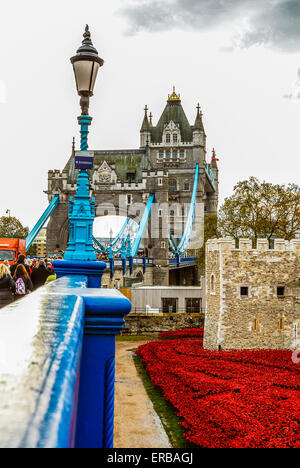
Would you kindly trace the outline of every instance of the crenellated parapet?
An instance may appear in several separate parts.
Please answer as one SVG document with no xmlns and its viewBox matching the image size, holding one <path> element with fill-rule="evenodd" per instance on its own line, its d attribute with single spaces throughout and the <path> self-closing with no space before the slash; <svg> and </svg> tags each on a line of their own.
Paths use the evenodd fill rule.
<svg viewBox="0 0 300 468">
<path fill-rule="evenodd" d="M 225 253 L 236 252 L 250 252 L 254 254 L 262 253 L 263 252 L 267 253 L 282 252 L 293 252 L 300 256 L 300 239 L 294 239 L 290 241 L 287 241 L 283 239 L 274 239 L 274 243 L 271 245 L 268 239 L 257 239 L 256 243 L 256 247 L 254 250 L 252 240 L 248 238 L 240 238 L 238 242 L 239 245 L 237 249 L 236 245 L 236 241 L 230 237 L 225 238 L 213 239 L 207 241 L 207 252 L 218 251 Z"/>
<path fill-rule="evenodd" d="M 48 195 L 49 202 L 51 201 L 55 195 L 60 195 L 60 202 L 67 202 L 70 195 L 75 194 L 76 190 L 76 183 L 70 182 L 67 171 L 63 170 L 64 171 L 54 170 L 48 170 L 48 190 L 44 192 Z"/>
</svg>

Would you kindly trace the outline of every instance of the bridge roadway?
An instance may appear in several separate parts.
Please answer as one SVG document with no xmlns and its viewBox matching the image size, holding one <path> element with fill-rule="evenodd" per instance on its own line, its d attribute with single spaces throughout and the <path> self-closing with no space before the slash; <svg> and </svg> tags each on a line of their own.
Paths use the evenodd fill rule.
<svg viewBox="0 0 300 468">
<path fill-rule="evenodd" d="M 193 266 L 197 264 L 197 257 L 180 257 L 178 262 L 176 258 L 169 259 L 169 263 L 170 269 L 174 269 L 181 268 L 189 266 Z M 133 257 L 133 266 L 139 266 L 148 267 L 154 265 L 154 261 L 152 258 L 138 257 Z M 123 268 L 122 258 L 114 259 L 114 268 Z M 130 268 L 130 261 L 128 257 L 126 260 L 126 268 Z M 110 262 L 106 260 L 103 261 L 107 264 L 107 269 L 110 269 Z"/>
</svg>

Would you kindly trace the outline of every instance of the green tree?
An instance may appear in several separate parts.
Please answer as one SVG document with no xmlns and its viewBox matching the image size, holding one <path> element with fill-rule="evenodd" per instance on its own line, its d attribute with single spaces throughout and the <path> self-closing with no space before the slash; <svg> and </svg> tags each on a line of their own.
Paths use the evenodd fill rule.
<svg viewBox="0 0 300 468">
<path fill-rule="evenodd" d="M 30 256 L 37 256 L 37 251 L 36 246 L 34 243 L 26 252 L 27 255 Z"/>
<path fill-rule="evenodd" d="M 0 220 L 0 238 L 14 238 L 25 239 L 27 236 L 29 232 L 29 228 L 28 227 L 24 227 L 20 221 L 17 218 L 13 217 L 1 217 Z"/>
<path fill-rule="evenodd" d="M 221 236 L 230 236 L 236 239 L 243 237 L 248 237 L 253 239 L 254 244 L 257 238 L 266 238 L 270 240 L 275 237 L 290 240 L 300 231 L 300 187 L 294 184 L 284 185 L 276 185 L 265 182 L 260 182 L 256 177 L 250 177 L 249 180 L 238 182 L 234 189 L 234 194 L 230 197 L 226 199 L 219 212 L 218 229 Z"/>
<path fill-rule="evenodd" d="M 204 274 L 205 268 L 205 245 L 207 240 L 210 239 L 214 238 L 219 237 L 218 228 L 218 218 L 217 214 L 206 214 L 204 218 L 204 243 L 202 247 L 198 250 L 197 251 L 198 265 L 202 274 Z M 192 256 L 193 252 L 193 251 L 187 252 Z"/>
</svg>

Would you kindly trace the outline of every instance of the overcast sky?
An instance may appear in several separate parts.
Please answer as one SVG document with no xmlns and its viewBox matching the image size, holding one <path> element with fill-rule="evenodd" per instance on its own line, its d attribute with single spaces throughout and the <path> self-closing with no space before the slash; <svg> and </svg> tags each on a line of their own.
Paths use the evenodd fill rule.
<svg viewBox="0 0 300 468">
<path fill-rule="evenodd" d="M 77 116 L 80 112 L 70 59 L 80 44 L 85 24 L 89 23 L 93 41 L 105 63 L 99 75 L 90 108 L 93 121 L 89 138 L 90 149 L 138 148 L 140 128 L 146 103 L 152 112 L 156 124 L 174 84 L 181 94 L 183 107 L 192 125 L 196 114 L 196 106 L 199 101 L 203 111 L 209 152 L 215 147 L 219 158 L 221 201 L 232 194 L 234 183 L 253 175 L 274 183 L 299 183 L 300 89 L 297 79 L 300 66 L 300 0 L 292 0 L 96 0 L 85 2 L 74 0 L 54 0 L 50 2 L 11 0 L 2 5 L 0 20 L 0 114 L 1 152 L 0 217 L 8 210 L 31 228 L 49 203 L 43 191 L 47 189 L 47 173 L 49 169 L 62 169 L 70 155 L 73 135 L 79 143 Z"/>
</svg>

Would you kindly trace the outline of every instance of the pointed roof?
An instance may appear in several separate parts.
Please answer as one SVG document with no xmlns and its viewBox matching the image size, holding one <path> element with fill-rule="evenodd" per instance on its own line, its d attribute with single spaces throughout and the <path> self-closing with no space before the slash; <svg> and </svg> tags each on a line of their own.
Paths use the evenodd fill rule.
<svg viewBox="0 0 300 468">
<path fill-rule="evenodd" d="M 152 137 L 152 141 L 156 143 L 162 142 L 162 138 L 164 129 L 166 125 L 167 125 L 172 121 L 180 127 L 181 137 L 184 142 L 192 142 L 193 139 L 192 128 L 186 116 L 181 104 L 180 95 L 176 93 L 175 88 L 173 88 L 173 93 L 168 96 L 167 104 L 156 126 L 157 127 L 151 127 L 150 129 Z"/>
<path fill-rule="evenodd" d="M 202 119 L 203 113 L 202 113 L 200 105 L 198 103 L 197 110 L 197 114 L 194 126 L 194 130 L 199 130 L 205 132 Z"/>
<path fill-rule="evenodd" d="M 146 104 L 144 111 L 145 109 L 145 113 L 144 118 L 140 132 L 149 132 L 150 128 L 150 126 L 148 118 L 148 108 Z"/>
<path fill-rule="evenodd" d="M 216 152 L 214 147 L 212 151 L 211 165 L 213 166 L 217 166 L 217 162 L 220 160 L 216 157 Z"/>
</svg>

